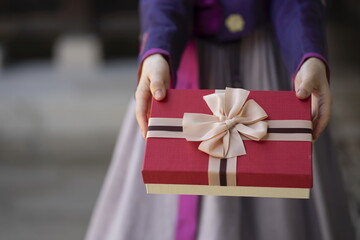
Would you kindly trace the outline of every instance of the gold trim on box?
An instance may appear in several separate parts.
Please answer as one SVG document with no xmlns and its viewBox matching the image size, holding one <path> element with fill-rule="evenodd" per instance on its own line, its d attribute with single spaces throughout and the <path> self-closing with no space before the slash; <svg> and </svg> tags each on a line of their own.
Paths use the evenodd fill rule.
<svg viewBox="0 0 360 240">
<path fill-rule="evenodd" d="M 206 195 L 229 196 L 258 197 L 285 198 L 308 199 L 310 194 L 310 189 L 306 188 L 286 188 L 264 187 L 255 187 L 233 186 L 220 186 L 198 185 L 189 185 L 167 184 L 146 184 L 147 194 L 170 194 L 193 195 Z"/>
</svg>

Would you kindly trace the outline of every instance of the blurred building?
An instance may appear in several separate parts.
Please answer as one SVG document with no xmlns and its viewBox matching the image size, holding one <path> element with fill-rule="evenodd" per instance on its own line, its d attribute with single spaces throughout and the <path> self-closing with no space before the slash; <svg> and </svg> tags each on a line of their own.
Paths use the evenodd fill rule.
<svg viewBox="0 0 360 240">
<path fill-rule="evenodd" d="M 0 41 L 4 63 L 10 63 L 26 59 L 45 59 L 51 58 L 54 52 L 53 46 L 61 38 L 65 36 L 82 34 L 95 36 L 101 42 L 103 55 L 107 58 L 112 58 L 124 56 L 135 56 L 138 49 L 138 43 L 139 23 L 137 13 L 137 1 L 127 0 L 115 1 L 117 0 L 109 0 L 105 1 L 101 0 L 0 0 Z"/>
<path fill-rule="evenodd" d="M 136 56 L 138 48 L 139 22 L 137 13 L 138 1 L 126 0 L 24 0 L 0 0 L 0 46 L 3 63 L 11 63 L 23 59 L 46 58 L 50 58 L 54 55 L 53 47 L 57 40 L 63 36 L 84 34 L 89 35 L 96 36 L 100 42 L 102 47 L 102 53 L 105 58 L 114 58 L 122 56 Z M 326 2 L 329 6 L 329 17 L 331 21 L 356 27 L 360 22 L 360 2 L 356 0 L 347 0 L 341 1 L 331 0 Z"/>
</svg>

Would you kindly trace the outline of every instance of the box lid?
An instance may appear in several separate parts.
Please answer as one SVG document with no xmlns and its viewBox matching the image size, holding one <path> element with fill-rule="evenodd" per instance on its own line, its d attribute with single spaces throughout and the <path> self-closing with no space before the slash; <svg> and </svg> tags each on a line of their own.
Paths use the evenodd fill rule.
<svg viewBox="0 0 360 240">
<path fill-rule="evenodd" d="M 237 157 L 237 163 L 236 182 L 238 186 L 275 187 L 312 188 L 312 141 L 256 141 L 246 140 L 244 143 L 247 154 Z M 179 184 L 208 185 L 208 172 L 209 156 L 205 153 L 198 150 L 199 142 L 190 142 L 183 138 L 147 138 L 146 143 L 145 155 L 142 172 L 144 183 L 149 184 Z M 251 91 L 247 99 L 254 99 L 268 114 L 267 120 L 311 120 L 311 104 L 310 99 L 304 100 L 297 99 L 293 91 Z M 166 99 L 160 102 L 153 100 L 150 118 L 182 118 L 184 113 L 197 113 L 212 114 L 202 97 L 215 92 L 212 90 L 168 90 Z"/>
</svg>

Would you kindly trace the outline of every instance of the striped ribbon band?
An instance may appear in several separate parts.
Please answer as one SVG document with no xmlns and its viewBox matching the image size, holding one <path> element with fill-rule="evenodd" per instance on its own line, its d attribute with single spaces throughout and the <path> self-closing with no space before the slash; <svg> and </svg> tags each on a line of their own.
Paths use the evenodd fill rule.
<svg viewBox="0 0 360 240">
<path fill-rule="evenodd" d="M 265 120 L 268 124 L 268 134 L 260 141 L 312 141 L 312 122 L 307 120 Z M 236 171 L 237 159 L 236 157 L 225 159 L 221 159 L 209 156 L 208 175 L 209 185 L 224 186 L 236 186 Z M 147 138 L 185 138 L 182 127 L 182 118 L 149 118 L 149 124 Z M 243 140 L 251 140 L 244 136 L 241 135 Z"/>
</svg>

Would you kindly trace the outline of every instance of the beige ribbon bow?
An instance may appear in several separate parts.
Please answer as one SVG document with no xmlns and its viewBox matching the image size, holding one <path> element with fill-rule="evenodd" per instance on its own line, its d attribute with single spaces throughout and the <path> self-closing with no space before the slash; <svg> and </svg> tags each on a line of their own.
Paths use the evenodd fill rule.
<svg viewBox="0 0 360 240">
<path fill-rule="evenodd" d="M 226 88 L 225 92 L 211 94 L 203 97 L 213 114 L 213 115 L 194 113 L 184 113 L 183 122 L 183 131 L 185 136 L 188 141 L 202 141 L 199 146 L 198 149 L 214 157 L 221 158 L 229 158 L 247 154 L 245 148 L 240 134 L 241 134 L 252 140 L 258 141 L 267 134 L 267 123 L 262 120 L 268 117 L 266 113 L 261 106 L 256 103 L 253 99 L 246 101 L 250 92 L 244 89 Z"/>
</svg>

